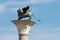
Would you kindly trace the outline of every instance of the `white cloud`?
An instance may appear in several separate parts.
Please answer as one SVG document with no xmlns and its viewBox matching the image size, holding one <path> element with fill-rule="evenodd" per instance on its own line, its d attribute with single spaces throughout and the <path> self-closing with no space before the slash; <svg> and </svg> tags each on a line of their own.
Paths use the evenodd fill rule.
<svg viewBox="0 0 60 40">
<path fill-rule="evenodd" d="M 1 13 L 5 11 L 5 6 L 2 4 L 0 4 L 0 13 Z"/>
<path fill-rule="evenodd" d="M 29 0 L 28 3 L 43 3 L 52 2 L 52 0 Z"/>
<path fill-rule="evenodd" d="M 11 1 L 9 0 L 8 1 L 1 4 L 0 5 L 0 13 L 4 12 L 6 7 L 10 5 L 12 6 L 17 5 L 26 5 L 38 3 L 38 4 L 43 3 L 53 2 L 51 1 L 53 0 L 27 0 L 20 2 L 22 1 L 18 1 L 14 0 L 16 1 L 12 0 Z M 16 8 L 14 8 L 12 9 L 9 10 L 16 11 Z"/>
<path fill-rule="evenodd" d="M 39 3 L 37 4 L 44 3 L 52 2 L 52 0 L 27 0 L 20 2 L 22 1 L 15 1 L 17 0 L 13 1 L 15 0 L 11 1 L 13 0 L 9 1 L 9 0 L 8 1 L 1 4 L 0 5 L 0 13 L 4 12 L 6 7 L 10 5 L 13 6 L 17 6 L 15 5 L 21 6 L 25 5 L 34 4 Z M 13 11 L 16 11 L 16 8 L 12 8 L 9 10 Z"/>
<path fill-rule="evenodd" d="M 18 36 L 15 34 L 11 34 L 9 35 L 0 35 L 0 39 L 3 40 L 18 40 Z"/>
<path fill-rule="evenodd" d="M 60 27 L 48 27 L 48 30 L 60 31 Z"/>
<path fill-rule="evenodd" d="M 48 33 L 33 33 L 35 34 L 31 34 L 30 38 L 31 36 L 31 40 L 33 39 L 34 40 L 44 40 L 48 39 Z"/>
<path fill-rule="evenodd" d="M 5 2 L 4 5 L 23 5 L 27 3 L 28 2 L 22 1 L 24 2 L 19 2 L 13 1 L 11 2 Z"/>
<path fill-rule="evenodd" d="M 2 30 L 4 29 L 0 27 L 0 30 Z"/>
<path fill-rule="evenodd" d="M 45 39 L 49 38 L 48 37 L 48 33 L 41 33 L 40 36 L 40 38 Z"/>
<path fill-rule="evenodd" d="M 17 11 L 18 7 L 14 8 L 10 8 L 10 11 L 15 12 Z"/>
<path fill-rule="evenodd" d="M 45 3 L 54 2 L 56 0 L 30 0 L 26 2 L 30 4 L 39 3 Z"/>
<path fill-rule="evenodd" d="M 41 3 L 46 3 L 54 1 L 52 0 L 28 0 L 24 1 L 20 2 L 22 1 L 8 1 L 3 4 L 8 5 L 24 5 L 27 4 L 25 5 L 30 4 Z"/>
<path fill-rule="evenodd" d="M 1 31 L 0 36 L 0 40 L 18 40 L 17 28 L 10 26 L 2 26 L 4 27 L 0 27 L 0 33 Z M 15 31 L 17 32 L 14 32 Z"/>
<path fill-rule="evenodd" d="M 60 27 L 58 27 L 56 28 L 53 29 L 56 30 L 60 31 Z"/>
<path fill-rule="evenodd" d="M 14 31 L 12 32 L 16 31 L 17 33 L 17 28 L 15 27 L 11 27 L 14 25 L 10 26 L 7 25 L 7 26 L 0 27 L 1 32 L 2 31 L 7 31 L 5 32 L 11 31 L 9 32 Z"/>
</svg>

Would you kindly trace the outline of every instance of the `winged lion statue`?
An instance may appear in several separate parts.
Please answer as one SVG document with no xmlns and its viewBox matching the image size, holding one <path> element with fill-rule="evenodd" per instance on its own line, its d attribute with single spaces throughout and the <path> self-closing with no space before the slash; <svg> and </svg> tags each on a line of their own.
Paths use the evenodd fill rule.
<svg viewBox="0 0 60 40">
<path fill-rule="evenodd" d="M 20 8 L 17 10 L 18 14 L 18 20 L 21 20 L 23 18 L 29 17 L 29 20 L 31 20 L 32 14 L 30 11 L 31 11 L 28 5 L 27 7 L 25 7 L 21 9 Z"/>
</svg>

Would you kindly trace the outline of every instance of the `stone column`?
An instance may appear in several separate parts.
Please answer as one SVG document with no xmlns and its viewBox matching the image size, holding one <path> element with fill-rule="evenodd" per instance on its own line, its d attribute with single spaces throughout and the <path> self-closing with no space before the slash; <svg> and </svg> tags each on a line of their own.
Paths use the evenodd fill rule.
<svg viewBox="0 0 60 40">
<path fill-rule="evenodd" d="M 28 40 L 28 35 L 31 28 L 35 23 L 33 21 L 25 20 L 12 20 L 12 22 L 16 25 L 18 30 L 19 40 Z"/>
</svg>

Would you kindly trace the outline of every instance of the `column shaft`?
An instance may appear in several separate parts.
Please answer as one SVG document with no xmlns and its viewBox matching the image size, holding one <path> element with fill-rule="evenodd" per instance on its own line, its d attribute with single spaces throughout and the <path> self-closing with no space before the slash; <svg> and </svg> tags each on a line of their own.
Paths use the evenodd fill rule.
<svg viewBox="0 0 60 40">
<path fill-rule="evenodd" d="M 19 34 L 19 40 L 28 40 L 28 34 Z"/>
</svg>

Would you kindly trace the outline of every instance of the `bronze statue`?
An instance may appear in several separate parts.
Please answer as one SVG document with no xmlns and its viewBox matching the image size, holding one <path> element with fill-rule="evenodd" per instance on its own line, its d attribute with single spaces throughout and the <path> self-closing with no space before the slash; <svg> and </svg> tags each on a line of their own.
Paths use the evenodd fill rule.
<svg viewBox="0 0 60 40">
<path fill-rule="evenodd" d="M 25 7 L 21 9 L 20 8 L 17 10 L 18 14 L 18 20 L 21 20 L 22 18 L 29 17 L 29 20 L 31 20 L 32 14 L 30 11 L 31 11 L 28 5 L 27 7 Z"/>
</svg>

